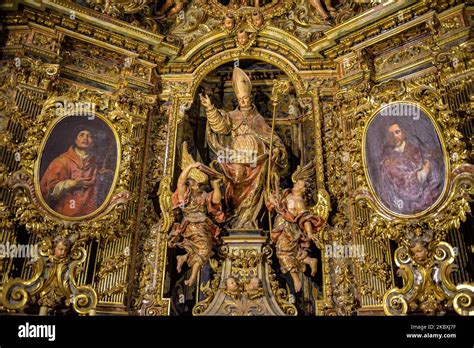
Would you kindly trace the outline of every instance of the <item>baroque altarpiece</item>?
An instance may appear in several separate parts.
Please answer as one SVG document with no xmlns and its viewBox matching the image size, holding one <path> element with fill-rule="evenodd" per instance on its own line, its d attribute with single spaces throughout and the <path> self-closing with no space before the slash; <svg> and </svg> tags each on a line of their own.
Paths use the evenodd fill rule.
<svg viewBox="0 0 474 348">
<path fill-rule="evenodd" d="M 474 193 L 473 140 L 474 47 L 471 36 L 474 8 L 469 1 L 449 0 L 157 0 L 6 0 L 1 3 L 0 118 L 0 240 L 3 246 L 36 246 L 36 254 L 30 257 L 4 257 L 0 259 L 0 314 L 196 316 L 227 315 L 317 316 L 354 315 L 473 315 L 474 237 L 472 231 L 471 200 Z"/>
</svg>

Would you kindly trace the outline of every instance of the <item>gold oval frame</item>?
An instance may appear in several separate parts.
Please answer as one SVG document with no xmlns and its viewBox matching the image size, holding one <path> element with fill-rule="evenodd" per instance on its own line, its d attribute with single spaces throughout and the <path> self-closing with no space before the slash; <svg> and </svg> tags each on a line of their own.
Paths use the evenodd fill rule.
<svg viewBox="0 0 474 348">
<path fill-rule="evenodd" d="M 76 222 L 90 220 L 97 216 L 106 208 L 112 197 L 118 180 L 118 176 L 121 159 L 121 147 L 120 138 L 116 130 L 111 123 L 105 116 L 94 110 L 94 118 L 97 117 L 103 121 L 112 131 L 115 138 L 117 150 L 117 155 L 116 166 L 113 180 L 108 193 L 103 203 L 92 213 L 79 217 L 69 217 L 58 213 L 49 206 L 45 200 L 41 192 L 39 182 L 39 175 L 41 162 L 45 146 L 53 130 L 60 122 L 69 117 L 77 117 L 73 112 L 62 115 L 55 119 L 48 128 L 43 137 L 40 147 L 40 152 L 37 157 L 34 168 L 34 181 L 35 193 L 43 208 L 49 213 L 55 217 L 65 221 Z"/>
<path fill-rule="evenodd" d="M 365 125 L 362 137 L 362 159 L 365 177 L 369 187 L 369 190 L 379 208 L 385 213 L 390 216 L 403 219 L 410 219 L 422 217 L 436 210 L 442 203 L 447 196 L 449 184 L 450 162 L 447 153 L 445 140 L 442 134 L 441 129 L 431 112 L 425 107 L 419 103 L 414 101 L 400 100 L 396 100 L 378 108 L 369 118 L 366 125 Z M 433 126 L 440 142 L 444 162 L 445 166 L 444 171 L 444 179 L 442 192 L 437 199 L 432 205 L 420 212 L 413 214 L 399 214 L 387 208 L 380 200 L 374 189 L 367 165 L 366 152 L 366 143 L 367 131 L 372 121 L 376 118 L 380 111 L 396 103 L 409 104 L 416 106 L 424 112 Z"/>
</svg>

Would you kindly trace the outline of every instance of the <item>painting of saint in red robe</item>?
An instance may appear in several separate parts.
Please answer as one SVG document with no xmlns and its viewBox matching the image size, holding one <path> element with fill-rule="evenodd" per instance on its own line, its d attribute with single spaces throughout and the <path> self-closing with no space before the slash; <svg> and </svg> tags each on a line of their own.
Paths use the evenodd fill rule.
<svg viewBox="0 0 474 348">
<path fill-rule="evenodd" d="M 445 166 L 442 147 L 437 132 L 431 121 L 424 111 L 414 104 L 397 103 L 374 117 L 368 127 L 366 135 L 366 162 L 372 187 L 383 205 L 393 212 L 405 215 L 411 215 L 419 213 L 434 205 L 442 193 L 445 180 Z"/>
<path fill-rule="evenodd" d="M 71 116 L 60 121 L 53 129 L 45 145 L 40 164 L 40 189 L 44 200 L 52 210 L 61 215 L 74 218 L 84 217 L 95 212 L 105 201 L 112 187 L 117 159 L 117 144 L 113 132 L 105 122 L 97 117 L 91 120 L 85 117 Z"/>
</svg>

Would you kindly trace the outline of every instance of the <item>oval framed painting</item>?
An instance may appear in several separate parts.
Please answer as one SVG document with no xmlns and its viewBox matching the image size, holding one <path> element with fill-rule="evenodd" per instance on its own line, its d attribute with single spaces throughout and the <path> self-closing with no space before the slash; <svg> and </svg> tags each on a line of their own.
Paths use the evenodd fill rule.
<svg viewBox="0 0 474 348">
<path fill-rule="evenodd" d="M 413 102 L 400 101 L 391 103 L 382 107 L 371 116 L 365 129 L 363 137 L 363 150 L 364 170 L 371 190 L 380 206 L 393 215 L 401 217 L 419 217 L 438 205 L 445 193 L 447 184 L 449 162 L 446 153 L 444 141 L 439 128 L 431 114 L 422 106 Z"/>
<path fill-rule="evenodd" d="M 44 207 L 53 215 L 64 220 L 84 220 L 99 214 L 107 205 L 112 195 L 117 180 L 120 156 L 120 145 L 118 135 L 109 121 L 97 112 L 92 115 L 67 115 L 56 119 L 46 132 L 35 167 L 35 185 L 36 193 Z"/>
</svg>

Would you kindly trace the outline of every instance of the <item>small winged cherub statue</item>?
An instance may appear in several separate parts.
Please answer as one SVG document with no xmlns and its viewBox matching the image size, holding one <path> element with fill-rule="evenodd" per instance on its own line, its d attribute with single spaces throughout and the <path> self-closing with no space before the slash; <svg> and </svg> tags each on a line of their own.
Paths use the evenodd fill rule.
<svg viewBox="0 0 474 348">
<path fill-rule="evenodd" d="M 168 240 L 168 246 L 173 247 L 178 246 L 187 252 L 183 255 L 177 255 L 177 269 L 180 273 L 185 261 L 191 269 L 191 276 L 185 281 L 185 285 L 192 286 L 196 281 L 198 273 L 202 267 L 209 259 L 214 254 L 212 250 L 220 233 L 220 229 L 211 218 L 212 217 L 218 222 L 224 222 L 224 215 L 221 203 L 222 197 L 220 189 L 221 178 L 216 179 L 211 181 L 212 191 L 207 193 L 202 186 L 207 182 L 207 175 L 198 169 L 206 167 L 203 164 L 193 161 L 186 148 L 186 143 L 183 143 L 183 155 L 182 172 L 178 179 L 177 188 L 172 197 L 173 208 L 181 210 L 183 217 L 180 223 L 176 223 L 170 233 Z"/>
<path fill-rule="evenodd" d="M 314 214 L 314 209 L 308 209 L 307 205 L 306 192 L 308 188 L 310 175 L 314 172 L 314 165 L 312 162 L 304 167 L 299 166 L 292 176 L 293 188 L 280 191 L 277 177 L 275 180 L 276 184 L 276 188 L 270 195 L 267 206 L 270 210 L 276 212 L 271 232 L 271 239 L 276 248 L 276 254 L 279 260 L 281 270 L 284 274 L 289 272 L 294 284 L 295 291 L 300 292 L 302 285 L 300 276 L 305 270 L 308 265 L 311 270 L 311 276 L 315 276 L 317 269 L 317 258 L 310 257 L 309 250 L 311 240 L 316 238 L 317 232 L 320 231 L 324 223 L 324 219 Z"/>
</svg>

